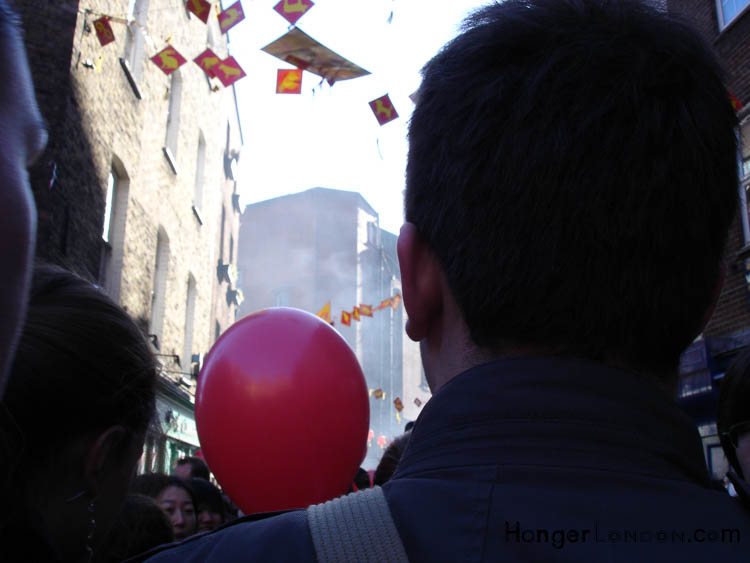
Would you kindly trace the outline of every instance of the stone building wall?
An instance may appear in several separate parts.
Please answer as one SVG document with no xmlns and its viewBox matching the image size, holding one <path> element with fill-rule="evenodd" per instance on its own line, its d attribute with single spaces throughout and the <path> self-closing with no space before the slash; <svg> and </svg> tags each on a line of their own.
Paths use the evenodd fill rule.
<svg viewBox="0 0 750 563">
<path fill-rule="evenodd" d="M 189 372 L 191 359 L 184 356 L 188 279 L 195 279 L 195 295 L 192 353 L 207 352 L 215 337 L 213 329 L 218 318 L 223 329 L 234 319 L 234 308 L 218 290 L 217 267 L 221 204 L 228 208 L 225 240 L 233 236 L 236 246 L 239 215 L 230 205 L 236 182 L 227 176 L 226 151 L 238 151 L 242 143 L 233 89 L 209 79 L 192 61 L 211 41 L 213 50 L 223 58 L 228 51 L 213 10 L 207 26 L 183 7 L 152 0 L 143 21 L 146 30 L 137 95 L 119 59 L 124 56 L 129 26 L 114 19 L 111 24 L 116 41 L 101 47 L 91 24 L 101 14 L 127 19 L 128 0 L 45 1 L 17 0 L 14 5 L 23 18 L 28 54 L 41 111 L 49 124 L 50 140 L 48 149 L 30 174 L 39 212 L 38 256 L 65 266 L 104 286 L 147 331 L 151 332 L 157 241 L 160 230 L 170 242 L 162 326 L 158 353 L 181 356 L 181 366 L 165 358 L 166 370 Z M 164 153 L 172 80 L 148 59 L 169 43 L 189 61 L 179 69 L 182 81 L 174 170 Z M 119 188 L 128 193 L 113 215 L 110 232 L 122 230 L 119 250 L 102 239 L 109 171 L 116 170 Z M 206 146 L 201 204 L 194 209 L 199 137 L 202 133 Z M 53 167 L 57 176 L 50 190 Z M 227 140 L 227 123 L 230 127 L 230 144 Z"/>
</svg>

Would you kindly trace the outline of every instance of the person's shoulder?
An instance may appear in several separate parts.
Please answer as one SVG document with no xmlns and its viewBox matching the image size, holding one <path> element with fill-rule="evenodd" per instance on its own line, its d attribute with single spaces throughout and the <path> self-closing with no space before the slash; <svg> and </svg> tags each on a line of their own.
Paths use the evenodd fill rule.
<svg viewBox="0 0 750 563">
<path fill-rule="evenodd" d="M 306 511 L 302 510 L 295 510 L 259 519 L 257 515 L 242 518 L 212 532 L 191 538 L 173 546 L 157 550 L 131 561 L 167 562 L 176 561 L 198 561 L 217 562 L 241 560 L 305 561 L 316 561 L 315 551 L 309 530 Z"/>
</svg>

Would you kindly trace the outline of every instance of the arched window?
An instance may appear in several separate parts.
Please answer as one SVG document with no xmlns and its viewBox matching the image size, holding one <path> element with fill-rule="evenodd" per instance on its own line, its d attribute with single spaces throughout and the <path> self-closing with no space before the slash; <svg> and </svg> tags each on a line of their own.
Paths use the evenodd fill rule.
<svg viewBox="0 0 750 563">
<path fill-rule="evenodd" d="M 180 113 L 182 89 L 182 77 L 179 69 L 174 71 L 171 75 L 166 133 L 164 152 L 174 173 L 177 174 L 177 167 L 176 163 L 178 144 L 178 138 L 180 123 Z"/>
<path fill-rule="evenodd" d="M 120 290 L 126 226 L 129 186 L 129 179 L 124 167 L 118 158 L 114 157 L 107 180 L 102 233 L 103 246 L 99 282 L 113 300 L 118 301 Z"/>
<path fill-rule="evenodd" d="M 199 135 L 196 159 L 195 184 L 194 186 L 193 205 L 196 211 L 200 211 L 202 207 L 202 203 L 204 179 L 206 144 L 202 130 Z M 197 216 L 200 217 L 199 213 Z"/>
<path fill-rule="evenodd" d="M 182 365 L 184 371 L 191 365 L 194 325 L 195 309 L 197 292 L 195 279 L 192 274 L 189 274 L 187 283 L 185 324 L 183 356 Z"/>
<path fill-rule="evenodd" d="M 137 97 L 140 97 L 137 84 L 140 82 L 142 74 L 145 41 L 149 0 L 130 0 L 128 11 L 128 23 L 126 35 L 124 52 L 121 61 L 124 68 L 129 75 L 128 78 L 136 93 Z"/>
<path fill-rule="evenodd" d="M 153 284 L 151 313 L 149 330 L 150 334 L 155 335 L 157 340 L 157 347 L 161 346 L 163 323 L 165 308 L 166 294 L 170 254 L 169 239 L 163 228 L 158 231 Z"/>
</svg>

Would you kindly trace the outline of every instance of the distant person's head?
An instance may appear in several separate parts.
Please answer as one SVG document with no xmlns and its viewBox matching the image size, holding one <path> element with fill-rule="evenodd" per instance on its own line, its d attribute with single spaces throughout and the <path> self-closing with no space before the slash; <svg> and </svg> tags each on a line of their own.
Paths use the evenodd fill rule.
<svg viewBox="0 0 750 563">
<path fill-rule="evenodd" d="M 42 151 L 46 143 L 46 130 L 38 109 L 21 33 L 19 18 L 13 13 L 5 0 L 0 1 L 0 100 L 3 110 L 0 114 L 0 128 L 2 132 L 0 143 L 0 184 L 2 188 L 2 202 L 0 209 L 0 312 L 0 398 L 4 388 L 14 349 L 18 340 L 29 290 L 36 224 L 36 210 L 27 175 L 27 169 Z"/>
<path fill-rule="evenodd" d="M 27 314 L 4 397 L 0 405 L 0 437 L 14 454 L 3 460 L 0 485 L 5 508 L 0 525 L 18 526 L 19 522 L 43 535 L 61 559 L 74 560 L 98 544 L 106 533 L 122 502 L 142 451 L 145 433 L 154 412 L 156 375 L 155 361 L 148 343 L 139 329 L 127 314 L 98 288 L 63 269 L 40 265 L 34 272 Z M 87 537 L 92 531 L 94 535 L 90 542 Z"/>
<path fill-rule="evenodd" d="M 196 457 L 188 456 L 178 460 L 173 473 L 176 476 L 184 479 L 199 478 L 207 480 L 210 480 L 209 468 L 203 459 Z"/>
<path fill-rule="evenodd" d="M 643 2 L 600 0 L 505 0 L 475 12 L 466 22 L 462 33 L 425 65 L 418 99 L 410 123 L 404 225 L 398 245 L 409 337 L 421 342 L 427 378 L 434 390 L 442 385 L 452 370 L 502 356 L 538 354 L 580 357 L 650 374 L 675 373 L 680 353 L 700 333 L 712 309 L 722 281 L 722 253 L 737 205 L 736 118 L 713 51 L 692 28 Z"/>
<path fill-rule="evenodd" d="M 381 459 L 375 471 L 373 478 L 373 484 L 381 486 L 391 479 L 403 454 L 407 444 L 411 435 L 411 431 L 408 431 L 394 438 L 385 450 Z"/>
<path fill-rule="evenodd" d="M 218 488 L 208 481 L 201 478 L 191 478 L 190 483 L 194 492 L 196 504 L 197 526 L 197 532 L 211 531 L 225 522 L 225 512 L 224 501 Z"/>
<path fill-rule="evenodd" d="M 142 494 L 153 498 L 159 506 L 167 515 L 171 524 L 175 540 L 181 540 L 195 533 L 197 529 L 197 519 L 196 510 L 197 502 L 192 486 L 185 480 L 175 476 L 169 476 L 158 473 L 140 475 L 135 479 L 131 487 L 131 493 Z"/>
<path fill-rule="evenodd" d="M 353 485 L 356 486 L 357 490 L 368 489 L 371 485 L 369 472 L 360 466 L 357 471 L 353 480 Z"/>
<path fill-rule="evenodd" d="M 750 348 L 740 354 L 732 363 L 726 372 L 721 384 L 717 422 L 717 429 L 719 433 L 723 450 L 733 470 L 742 478 L 747 480 L 750 476 Z"/>
<path fill-rule="evenodd" d="M 158 505 L 155 500 L 147 496 L 138 494 L 129 494 L 126 499 L 109 534 L 101 547 L 94 556 L 93 563 L 119 563 L 134 556 L 145 552 L 159 545 L 172 542 L 174 538 L 171 524 L 166 514 Z"/>
</svg>

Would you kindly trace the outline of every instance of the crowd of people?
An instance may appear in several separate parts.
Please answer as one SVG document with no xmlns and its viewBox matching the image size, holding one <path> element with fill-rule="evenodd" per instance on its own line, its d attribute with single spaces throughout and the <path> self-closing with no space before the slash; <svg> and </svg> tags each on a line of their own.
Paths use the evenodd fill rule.
<svg viewBox="0 0 750 563">
<path fill-rule="evenodd" d="M 737 120 L 711 47 L 687 24 L 636 0 L 510 0 L 490 5 L 467 19 L 462 32 L 426 65 L 410 127 L 404 226 L 397 241 L 408 336 L 421 344 L 423 367 L 433 395 L 411 430 L 388 447 L 372 484 L 365 471 L 352 476 L 352 494 L 313 507 L 271 515 L 238 515 L 199 458 L 180 460 L 172 475 L 135 473 L 154 416 L 157 367 L 149 342 L 128 314 L 94 285 L 55 265 L 33 267 L 33 204 L 24 170 L 43 144 L 44 132 L 34 98 L 16 17 L 0 0 L 1 151 L 0 230 L 0 345 L 3 392 L 0 404 L 0 494 L 6 504 L 0 516 L 0 535 L 5 561 L 225 561 L 242 560 L 311 561 L 571 560 L 582 561 L 746 561 L 750 550 L 750 351 L 738 357 L 722 384 L 717 422 L 737 499 L 711 486 L 695 424 L 674 404 L 679 356 L 708 322 L 726 274 L 723 254 L 730 224 L 737 212 Z"/>
</svg>

